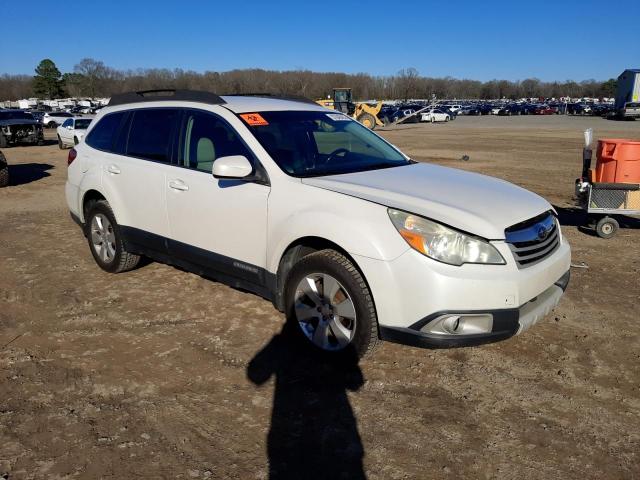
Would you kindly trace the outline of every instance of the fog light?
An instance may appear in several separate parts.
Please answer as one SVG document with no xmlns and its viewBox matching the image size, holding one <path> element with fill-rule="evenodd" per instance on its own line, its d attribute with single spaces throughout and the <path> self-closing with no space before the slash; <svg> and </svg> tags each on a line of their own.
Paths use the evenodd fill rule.
<svg viewBox="0 0 640 480">
<path fill-rule="evenodd" d="M 423 333 L 450 335 L 470 335 L 488 333 L 492 332 L 493 322 L 493 316 L 490 314 L 452 314 L 443 315 L 431 321 L 420 329 Z"/>
</svg>

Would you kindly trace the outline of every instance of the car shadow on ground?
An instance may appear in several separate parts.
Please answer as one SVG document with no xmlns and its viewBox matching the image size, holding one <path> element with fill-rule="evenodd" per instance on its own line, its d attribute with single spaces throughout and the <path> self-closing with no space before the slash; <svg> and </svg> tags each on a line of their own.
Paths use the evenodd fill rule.
<svg viewBox="0 0 640 480">
<path fill-rule="evenodd" d="M 364 452 L 355 417 L 347 395 L 347 391 L 356 391 L 362 387 L 364 380 L 354 351 L 349 351 L 334 360 L 328 361 L 313 352 L 300 340 L 305 340 L 288 321 L 284 328 L 252 359 L 247 368 L 247 378 L 258 386 L 275 376 L 275 387 L 271 423 L 267 439 L 267 448 L 270 480 L 293 479 L 366 479 L 362 461 Z"/>
<path fill-rule="evenodd" d="M 55 168 L 53 165 L 40 163 L 27 163 L 25 164 L 9 164 L 9 186 L 16 186 L 26 184 L 40 180 L 51 175 L 48 170 Z"/>
<path fill-rule="evenodd" d="M 577 207 L 561 207 L 553 205 L 558 214 L 558 218 L 562 226 L 575 226 L 580 231 L 588 235 L 597 236 L 594 226 L 599 217 L 593 215 L 588 217 L 586 212 L 583 208 Z M 623 215 L 612 215 L 619 223 L 620 228 L 640 228 L 640 219 Z"/>
</svg>

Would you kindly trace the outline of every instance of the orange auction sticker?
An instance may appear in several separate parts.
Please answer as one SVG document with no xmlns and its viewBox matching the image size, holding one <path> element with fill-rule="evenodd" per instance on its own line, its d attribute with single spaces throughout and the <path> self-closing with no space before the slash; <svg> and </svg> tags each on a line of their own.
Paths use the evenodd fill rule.
<svg viewBox="0 0 640 480">
<path fill-rule="evenodd" d="M 260 114 L 256 113 L 245 113 L 239 115 L 248 125 L 253 126 L 265 126 L 269 124 Z"/>
</svg>

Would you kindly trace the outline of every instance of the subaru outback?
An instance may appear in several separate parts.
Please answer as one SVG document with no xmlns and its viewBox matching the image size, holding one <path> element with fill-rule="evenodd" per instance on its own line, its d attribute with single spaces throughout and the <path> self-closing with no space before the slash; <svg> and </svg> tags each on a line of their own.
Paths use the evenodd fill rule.
<svg viewBox="0 0 640 480">
<path fill-rule="evenodd" d="M 570 250 L 552 206 L 540 196 L 502 180 L 460 170 L 413 161 L 393 145 L 349 117 L 305 100 L 264 96 L 220 96 L 204 92 L 173 90 L 128 93 L 115 96 L 92 122 L 84 139 L 69 152 L 66 197 L 72 217 L 82 228 L 96 263 L 107 272 L 123 272 L 136 267 L 142 255 L 266 297 L 293 323 L 301 341 L 328 355 L 337 355 L 348 347 L 363 356 L 382 339 L 422 347 L 468 346 L 502 340 L 526 330 L 556 307 L 569 281 Z"/>
</svg>

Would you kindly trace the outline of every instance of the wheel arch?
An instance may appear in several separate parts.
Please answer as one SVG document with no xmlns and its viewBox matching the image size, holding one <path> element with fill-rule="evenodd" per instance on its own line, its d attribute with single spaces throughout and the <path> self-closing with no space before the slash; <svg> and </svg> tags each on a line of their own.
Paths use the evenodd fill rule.
<svg viewBox="0 0 640 480">
<path fill-rule="evenodd" d="M 305 256 L 318 251 L 326 249 L 332 249 L 344 255 L 355 267 L 359 272 L 370 290 L 371 290 L 365 275 L 361 268 L 350 253 L 341 246 L 333 241 L 322 237 L 310 235 L 295 239 L 285 248 L 279 260 L 275 280 L 274 304 L 279 311 L 284 311 L 284 291 L 286 284 L 287 277 L 295 263 Z M 375 307 L 375 300 L 371 292 L 373 302 Z"/>
<path fill-rule="evenodd" d="M 86 221 L 89 206 L 91 205 L 91 202 L 101 200 L 106 200 L 105 196 L 102 193 L 95 189 L 90 189 L 85 192 L 83 196 L 81 205 L 82 209 L 82 222 Z"/>
</svg>

